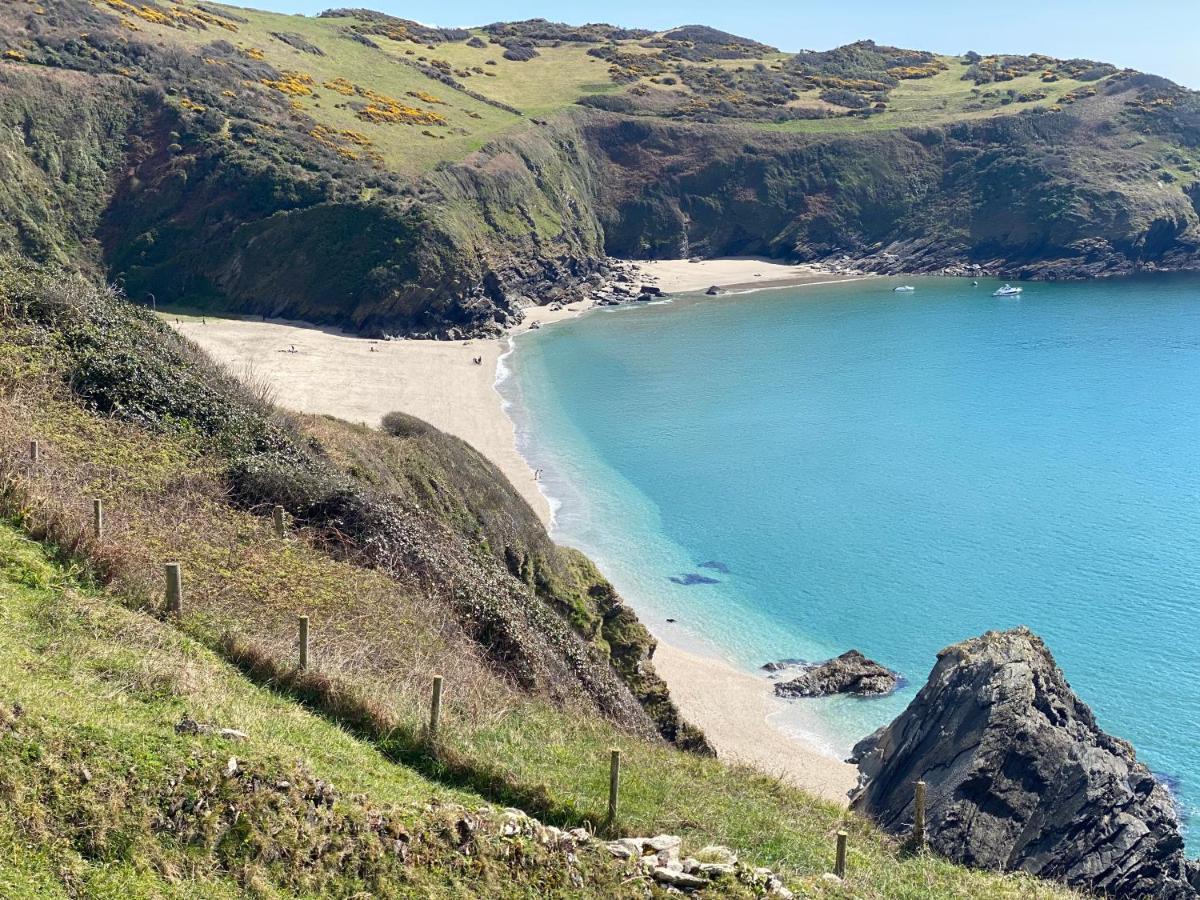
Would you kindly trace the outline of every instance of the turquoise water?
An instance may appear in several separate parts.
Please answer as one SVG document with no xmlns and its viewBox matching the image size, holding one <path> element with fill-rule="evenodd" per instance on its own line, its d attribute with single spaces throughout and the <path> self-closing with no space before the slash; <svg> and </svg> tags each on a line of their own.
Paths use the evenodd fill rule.
<svg viewBox="0 0 1200 900">
<path fill-rule="evenodd" d="M 1200 276 L 1163 276 L 1116 281 L 1028 285 L 1020 300 L 993 299 L 991 282 L 922 278 L 915 294 L 892 294 L 890 279 L 603 310 L 521 337 L 500 390 L 509 398 L 521 445 L 557 506 L 555 536 L 590 553 L 657 634 L 752 668 L 781 657 L 821 659 L 854 647 L 904 674 L 910 683 L 891 699 L 796 701 L 782 724 L 839 753 L 902 710 L 928 674 L 939 648 L 988 629 L 1027 624 L 1045 638 L 1071 683 L 1109 731 L 1132 741 L 1153 770 L 1170 779 L 1186 813 L 1200 814 Z"/>
</svg>

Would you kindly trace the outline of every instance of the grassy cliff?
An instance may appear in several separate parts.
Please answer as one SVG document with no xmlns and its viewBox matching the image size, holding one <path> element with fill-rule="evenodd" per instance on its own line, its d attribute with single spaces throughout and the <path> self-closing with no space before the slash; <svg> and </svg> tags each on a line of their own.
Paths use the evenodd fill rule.
<svg viewBox="0 0 1200 900">
<path fill-rule="evenodd" d="M 875 269 L 932 271 L 974 264 L 1016 277 L 1080 276 L 1196 265 L 1200 249 L 1200 100 L 1171 82 L 1094 62 L 1031 55 L 947 57 L 865 41 L 828 51 L 790 54 L 698 25 L 657 33 L 602 26 L 572 27 L 538 20 L 442 30 L 355 8 L 305 18 L 184 0 L 19 0 L 0 10 L 0 212 L 0 247 L 105 273 L 134 299 L 335 323 L 363 331 L 443 336 L 493 333 L 529 303 L 574 296 L 607 254 L 646 256 L 756 252 L 791 261 L 849 257 Z"/>
<path fill-rule="evenodd" d="M 642 632 L 585 560 L 554 548 L 521 501 L 463 444 L 404 416 L 389 419 L 390 434 L 370 432 L 327 418 L 291 418 L 217 370 L 151 317 L 79 277 L 7 263 L 0 275 L 0 812 L 0 890 L 18 896 L 538 896 L 656 896 L 662 889 L 590 838 L 567 838 L 542 826 L 613 834 L 679 833 L 689 854 L 715 842 L 733 848 L 747 865 L 705 889 L 706 896 L 763 897 L 769 886 L 755 866 L 769 866 L 804 895 L 894 898 L 1067 896 L 1028 878 L 971 872 L 929 857 L 908 857 L 867 823 L 770 778 L 682 748 L 688 737 L 664 733 L 669 698 L 641 696 L 620 655 L 649 650 L 628 637 Z M 623 749 L 625 777 L 619 821 L 605 822 L 608 750 Z M 170 558 L 184 565 L 184 608 L 178 617 L 164 610 L 162 563 Z M 837 829 L 851 833 L 850 875 L 844 883 L 825 881 Z M 432 674 L 447 679 L 442 725 L 435 741 L 424 730 Z M 311 665 L 296 666 L 296 620 L 311 619 Z M 290 510 L 283 538 L 271 527 L 269 497 Z M 104 535 L 91 532 L 91 498 L 104 500 Z M 39 440 L 39 461 L 29 459 L 29 440 Z M 653 677 L 644 655 L 635 669 Z"/>
</svg>

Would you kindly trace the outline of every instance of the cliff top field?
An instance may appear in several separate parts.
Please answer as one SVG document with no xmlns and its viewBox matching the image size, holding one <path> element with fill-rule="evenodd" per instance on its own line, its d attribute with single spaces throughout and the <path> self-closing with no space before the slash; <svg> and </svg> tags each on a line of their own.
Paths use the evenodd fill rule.
<svg viewBox="0 0 1200 900">
<path fill-rule="evenodd" d="M 207 65 L 238 68 L 236 58 L 272 67 L 281 77 L 244 78 L 232 91 L 240 101 L 255 102 L 260 94 L 280 93 L 292 111 L 317 123 L 310 136 L 348 158 L 363 158 L 393 171 L 416 174 L 444 161 L 459 161 L 501 134 L 539 126 L 531 121 L 579 104 L 655 118 L 699 122 L 740 122 L 792 133 L 841 133 L 943 123 L 1039 109 L 1056 111 L 1102 91 L 1107 81 L 1132 74 L 1104 64 L 1039 56 L 947 57 L 864 42 L 824 53 L 788 54 L 743 38 L 695 26 L 655 33 L 605 27 L 573 27 L 538 21 L 495 25 L 472 29 L 437 29 L 361 9 L 335 9 L 314 17 L 273 13 L 193 0 L 132 2 L 121 0 L 88 0 L 96 9 L 113 18 L 129 40 L 179 48 L 201 57 Z M 174 102 L 195 113 L 211 101 L 202 82 L 175 94 Z M 3 53 L 9 64 L 36 60 L 18 40 Z M 117 66 L 116 73 L 140 81 L 153 73 Z M 232 48 L 232 60 L 211 50 L 218 41 Z M 44 17 L 55 13 L 30 3 Z"/>
</svg>

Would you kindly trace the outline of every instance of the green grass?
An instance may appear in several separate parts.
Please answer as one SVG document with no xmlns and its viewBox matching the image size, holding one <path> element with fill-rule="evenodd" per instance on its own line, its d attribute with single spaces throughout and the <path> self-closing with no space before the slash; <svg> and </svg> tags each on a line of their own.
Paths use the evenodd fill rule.
<svg viewBox="0 0 1200 900">
<path fill-rule="evenodd" d="M 8 525 L 0 528 L 0 797 L 0 896 L 65 897 L 64 883 L 78 885 L 83 896 L 239 896 L 239 879 L 194 846 L 179 846 L 159 828 L 162 809 L 155 809 L 154 796 L 171 794 L 171 780 L 190 770 L 219 771 L 234 754 L 244 770 L 301 783 L 309 772 L 333 783 L 343 797 L 367 792 L 375 803 L 395 805 L 413 828 L 430 798 L 448 802 L 470 799 L 386 761 L 377 751 L 291 703 L 246 682 L 212 654 L 174 630 L 96 596 Z M 173 726 L 187 713 L 199 721 L 243 729 L 250 737 L 233 745 L 217 737 L 177 735 Z M 247 848 L 242 881 L 288 882 L 289 878 Z M 174 875 L 187 872 L 196 883 L 171 886 Z M 352 886 L 354 879 L 333 877 L 329 884 Z M 285 831 L 280 833 L 280 853 L 286 849 Z M 281 811 L 277 825 L 288 825 Z"/>
<path fill-rule="evenodd" d="M 520 116 L 484 103 L 431 78 L 394 57 L 408 47 L 431 58 L 440 55 L 408 41 L 401 45 L 379 36 L 373 38 L 385 51 L 376 50 L 351 40 L 338 32 L 349 20 L 298 16 L 236 8 L 236 15 L 249 21 L 239 24 L 237 33 L 185 31 L 138 22 L 145 31 L 156 33 L 163 41 L 176 41 L 197 48 L 220 37 L 244 49 L 262 50 L 265 60 L 278 70 L 309 74 L 314 80 L 314 95 L 297 97 L 298 110 L 330 128 L 354 131 L 368 136 L 390 170 L 415 174 L 445 160 L 459 160 L 508 130 L 529 127 Z M 346 105 L 352 98 L 322 86 L 339 77 L 361 86 L 446 116 L 448 127 L 371 123 L 362 120 Z M 325 51 L 325 57 L 303 52 L 271 36 L 272 32 L 296 33 Z M 408 96 L 408 91 L 425 92 L 445 101 L 445 105 L 428 105 Z M 493 80 L 480 76 L 471 80 L 470 88 L 482 89 L 480 82 Z M 198 0 L 184 0 L 184 5 L 195 5 Z M 422 133 L 425 129 L 438 136 L 432 138 Z M 255 85 L 246 90 L 270 90 Z"/>
<path fill-rule="evenodd" d="M 588 44 L 538 48 L 538 57 L 527 61 L 513 61 L 503 58 L 503 47 L 491 44 L 485 49 L 472 48 L 463 43 L 436 44 L 436 50 L 418 49 L 418 53 L 451 62 L 456 69 L 479 66 L 495 76 L 474 74 L 465 84 L 489 98 L 514 106 L 529 116 L 544 117 L 573 104 L 581 97 L 598 93 L 609 93 L 621 89 L 609 78 L 607 62 L 587 55 Z M 413 45 L 384 42 L 383 46 L 391 53 L 402 53 Z M 496 65 L 486 65 L 484 60 L 494 60 Z M 486 40 L 488 36 L 480 31 L 479 36 Z"/>
<path fill-rule="evenodd" d="M 26 897 L 65 897 L 60 873 L 68 869 L 85 896 L 241 896 L 247 886 L 293 885 L 301 893 L 353 887 L 355 879 L 318 868 L 300 873 L 279 865 L 250 839 L 233 851 L 228 823 L 197 845 L 181 846 L 155 827 L 162 814 L 154 801 L 172 796 L 173 779 L 222 770 L 231 754 L 257 779 L 329 780 L 343 799 L 334 811 L 353 821 L 363 808 L 387 808 L 413 834 L 423 829 L 427 802 L 479 804 L 479 799 L 390 762 L 374 748 L 274 694 L 251 685 L 210 652 L 167 626 L 114 604 L 88 589 L 7 524 L 0 527 L 0 797 L 0 894 Z M 560 803 L 594 819 L 605 791 L 607 750 L 616 743 L 626 751 L 621 824 L 625 833 L 681 832 L 692 849 L 715 841 L 729 844 L 791 875 L 790 880 L 816 895 L 903 898 L 948 897 L 1052 897 L 1060 894 L 1032 879 L 973 873 L 929 857 L 899 858 L 893 845 L 865 823 L 764 776 L 648 744 L 623 739 L 601 723 L 531 704 L 496 726 L 465 737 L 464 750 L 504 760 L 517 780 L 541 783 Z M 429 897 L 442 882 L 470 891 L 470 883 L 435 856 L 426 871 L 408 869 L 409 888 Z M 250 732 L 247 741 L 230 744 L 218 737 L 177 735 L 173 726 L 184 715 Z M 834 833 L 842 826 L 851 831 L 850 876 L 844 889 L 819 877 L 830 867 Z M 289 808 L 261 810 L 242 798 L 255 835 L 288 824 Z M 227 787 L 215 796 L 238 803 L 237 792 Z"/>
<path fill-rule="evenodd" d="M 1038 73 L 1021 76 L 1010 81 L 981 85 L 962 78 L 964 68 L 957 57 L 941 57 L 949 68 L 929 78 L 903 80 L 888 96 L 886 112 L 868 117 L 842 117 L 761 124 L 757 126 L 765 130 L 792 133 L 832 134 L 889 130 L 897 128 L 943 124 L 955 121 L 982 119 L 1053 106 L 1065 95 L 1078 88 L 1103 82 L 1083 82 L 1066 78 L 1050 83 L 1042 82 Z M 1010 89 L 1019 93 L 1045 92 L 1045 99 L 1002 104 L 999 98 L 984 98 L 982 94 L 993 90 L 1003 95 Z M 972 103 L 984 103 L 983 109 L 966 109 Z"/>
<path fill-rule="evenodd" d="M 497 137 L 529 127 L 528 120 L 481 102 L 422 74 L 401 60 L 445 60 L 460 74 L 454 76 L 472 91 L 520 110 L 527 117 L 549 117 L 589 95 L 637 90 L 668 90 L 644 77 L 634 85 L 618 85 L 611 80 L 607 62 L 587 55 L 588 44 L 538 48 L 539 56 L 523 63 L 504 59 L 499 44 L 475 49 L 462 42 L 428 45 L 373 36 L 381 50 L 370 49 L 338 33 L 354 20 L 294 16 L 232 7 L 246 21 L 235 35 L 221 34 L 243 48 L 258 48 L 276 69 L 309 73 L 317 83 L 317 96 L 297 98 L 296 108 L 325 126 L 367 134 L 387 167 L 407 174 L 426 171 L 440 161 L 458 161 Z M 979 119 L 1053 106 L 1084 83 L 1066 77 L 1045 84 L 1036 72 L 1007 81 L 977 86 L 961 77 L 966 69 L 960 57 L 944 56 L 947 69 L 930 78 L 902 80 L 889 94 L 885 112 L 867 117 L 837 115 L 822 119 L 800 119 L 779 123 L 742 120 L 739 125 L 777 132 L 808 134 L 860 133 Z M 362 123 L 344 104 L 348 98 L 319 86 L 337 76 L 402 100 L 408 91 L 426 91 L 448 103 L 429 107 L 449 118 L 449 127 L 428 129 L 439 137 L 429 138 L 416 126 Z M 187 32 L 145 24 L 162 39 L 199 46 L 218 37 L 212 32 Z M 789 54 L 773 53 L 754 59 L 715 60 L 697 65 L 730 69 L 784 63 Z M 326 51 L 325 58 L 303 53 L 270 36 L 272 32 L 295 32 Z M 803 92 L 793 106 L 833 109 L 812 90 Z M 1000 102 L 1008 90 L 1020 93 L 1044 92 L 1044 99 L 1022 102 Z M 625 53 L 656 53 L 634 41 L 620 43 Z M 669 88 L 672 92 L 695 93 L 681 82 Z M 486 41 L 487 33 L 475 32 Z"/>
</svg>

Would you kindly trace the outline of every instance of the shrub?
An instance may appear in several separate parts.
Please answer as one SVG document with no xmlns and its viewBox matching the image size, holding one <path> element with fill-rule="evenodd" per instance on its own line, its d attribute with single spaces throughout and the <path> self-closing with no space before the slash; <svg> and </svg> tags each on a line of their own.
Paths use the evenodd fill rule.
<svg viewBox="0 0 1200 900">
<path fill-rule="evenodd" d="M 395 411 L 387 414 L 381 419 L 381 429 L 395 437 L 403 438 L 424 436 L 431 433 L 431 427 L 423 421 L 403 412 Z"/>
<path fill-rule="evenodd" d="M 850 90 L 842 89 L 825 89 L 820 94 L 820 99 L 831 104 L 851 109 L 862 109 L 867 107 L 872 103 L 868 97 Z"/>
</svg>

